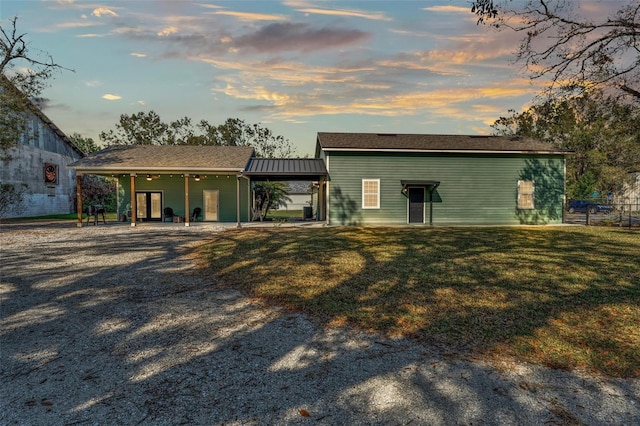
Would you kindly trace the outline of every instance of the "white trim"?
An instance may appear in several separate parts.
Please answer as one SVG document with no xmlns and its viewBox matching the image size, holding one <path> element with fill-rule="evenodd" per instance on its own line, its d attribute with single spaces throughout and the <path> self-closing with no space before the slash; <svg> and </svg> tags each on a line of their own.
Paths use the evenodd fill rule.
<svg viewBox="0 0 640 426">
<path fill-rule="evenodd" d="M 533 154 L 556 155 L 570 155 L 570 152 L 546 151 L 530 151 L 516 150 L 512 151 L 492 150 L 466 150 L 444 149 L 390 149 L 374 148 L 376 149 L 368 148 L 322 148 L 323 151 L 348 152 L 387 152 L 426 153 L 451 153 L 474 154 Z"/>
<path fill-rule="evenodd" d="M 380 209 L 380 196 L 381 192 L 380 183 L 380 179 L 366 179 L 362 178 L 362 200 L 361 209 Z M 376 198 L 376 206 L 367 206 L 365 202 L 365 196 L 375 194 L 372 192 L 365 192 L 365 182 L 376 182 L 377 187 L 377 191 L 375 192 Z"/>
<path fill-rule="evenodd" d="M 535 210 L 535 180 L 518 180 L 517 185 L 517 204 L 516 206 L 518 210 Z M 531 206 L 521 206 L 521 200 L 520 202 L 521 194 L 521 189 L 520 191 L 521 184 L 527 182 L 531 182 Z"/>
</svg>

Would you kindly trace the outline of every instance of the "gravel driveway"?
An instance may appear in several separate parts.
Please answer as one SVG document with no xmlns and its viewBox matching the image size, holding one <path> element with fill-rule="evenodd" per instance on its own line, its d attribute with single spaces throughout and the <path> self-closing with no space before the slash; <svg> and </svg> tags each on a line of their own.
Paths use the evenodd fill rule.
<svg viewBox="0 0 640 426">
<path fill-rule="evenodd" d="M 219 228 L 204 225 L 189 227 L 167 225 L 130 227 L 117 224 L 76 228 L 74 223 L 34 224 L 3 224 L 1 232 L 0 327 L 0 424 L 50 425 L 277 424 L 324 425 L 344 424 L 551 425 L 565 424 L 640 425 L 640 379 L 614 380 L 520 364 L 491 365 L 475 360 L 466 360 L 405 340 L 391 340 L 346 329 L 325 329 L 308 320 L 304 315 L 271 308 L 233 291 L 217 289 L 213 279 L 194 274 L 189 254 Z"/>
</svg>

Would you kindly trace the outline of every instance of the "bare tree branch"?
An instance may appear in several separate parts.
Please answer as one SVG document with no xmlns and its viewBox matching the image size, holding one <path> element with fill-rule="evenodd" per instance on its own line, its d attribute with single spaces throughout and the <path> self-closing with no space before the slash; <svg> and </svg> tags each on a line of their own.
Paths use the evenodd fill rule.
<svg viewBox="0 0 640 426">
<path fill-rule="evenodd" d="M 499 4 L 493 0 L 477 0 L 472 3 L 472 12 L 479 16 L 478 22 L 511 29 L 524 35 L 515 58 L 528 68 L 532 79 L 549 78 L 548 92 L 553 92 L 559 89 L 573 93 L 596 87 L 612 87 L 640 102 L 640 0 L 632 0 L 622 5 L 611 15 L 590 19 L 578 14 L 579 1 L 575 0 L 528 0 L 524 7 L 520 3 L 505 1 Z"/>
<path fill-rule="evenodd" d="M 40 56 L 32 54 L 29 49 L 29 44 L 26 40 L 26 34 L 17 32 L 17 16 L 8 21 L 8 27 L 0 26 L 0 160 L 6 160 L 10 158 L 9 151 L 18 144 L 21 138 L 29 138 L 28 126 L 29 114 L 35 107 L 33 101 L 45 88 L 54 71 L 61 70 L 73 71 L 56 63 L 48 53 L 39 51 Z M 27 71 L 16 71 L 19 65 L 24 65 Z M 41 59 L 43 54 L 46 59 Z"/>
</svg>

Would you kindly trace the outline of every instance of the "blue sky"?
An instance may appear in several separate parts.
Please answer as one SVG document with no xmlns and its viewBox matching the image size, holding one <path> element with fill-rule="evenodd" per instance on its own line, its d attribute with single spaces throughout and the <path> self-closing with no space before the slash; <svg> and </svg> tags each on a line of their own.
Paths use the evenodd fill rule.
<svg viewBox="0 0 640 426">
<path fill-rule="evenodd" d="M 66 134 L 78 133 L 98 140 L 99 131 L 113 129 L 121 114 L 155 110 L 166 122 L 185 116 L 219 125 L 229 117 L 238 117 L 250 123 L 259 123 L 293 142 L 301 155 L 313 153 L 317 131 L 465 134 L 490 133 L 489 125 L 510 109 L 521 110 L 531 102 L 537 91 L 513 59 L 520 37 L 511 31 L 495 31 L 477 24 L 467 1 L 268 1 L 161 1 L 1 0 L 0 13 L 4 28 L 11 17 L 18 16 L 18 30 L 28 35 L 32 52 L 43 49 L 58 63 L 76 72 L 59 72 L 43 96 L 48 99 L 44 111 Z"/>
</svg>

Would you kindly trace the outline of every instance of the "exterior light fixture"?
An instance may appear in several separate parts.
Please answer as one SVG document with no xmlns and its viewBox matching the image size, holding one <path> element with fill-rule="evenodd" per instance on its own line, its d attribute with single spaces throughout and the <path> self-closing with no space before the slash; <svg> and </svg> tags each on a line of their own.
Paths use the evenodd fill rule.
<svg viewBox="0 0 640 426">
<path fill-rule="evenodd" d="M 194 178 L 195 181 L 200 181 L 200 175 L 195 175 Z"/>
<path fill-rule="evenodd" d="M 146 176 L 146 180 L 149 181 L 153 180 L 152 179 L 152 178 L 151 174 L 147 174 Z"/>
</svg>

